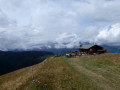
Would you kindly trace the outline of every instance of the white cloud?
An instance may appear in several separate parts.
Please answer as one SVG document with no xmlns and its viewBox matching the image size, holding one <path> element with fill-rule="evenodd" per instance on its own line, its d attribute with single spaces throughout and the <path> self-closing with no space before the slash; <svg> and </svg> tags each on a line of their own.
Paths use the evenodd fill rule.
<svg viewBox="0 0 120 90">
<path fill-rule="evenodd" d="M 88 41 L 92 43 L 93 42 L 95 42 L 96 35 L 99 33 L 99 28 L 96 26 L 90 26 L 86 28 L 84 32 L 80 34 L 81 38 L 80 41 L 84 42 Z"/>
<path fill-rule="evenodd" d="M 87 41 L 101 43 L 109 43 L 120 44 L 118 37 L 119 37 L 119 26 L 120 24 L 116 25 L 115 23 L 120 23 L 120 7 L 119 9 L 120 4 L 120 0 L 33 0 L 0 0 L 0 50 L 17 49 L 25 49 L 40 48 L 44 46 L 48 47 L 46 46 L 52 47 L 50 43 L 58 43 L 54 46 L 58 48 L 61 47 L 68 47 L 68 48 L 76 46 L 79 44 L 79 41 Z M 105 27 L 111 25 L 113 25 L 111 29 L 103 29 L 101 32 L 101 28 Z"/>
<path fill-rule="evenodd" d="M 60 47 L 65 48 L 72 48 L 76 46 L 79 46 L 80 37 L 76 34 L 72 33 L 64 33 L 60 35 L 59 35 L 58 39 L 57 37 L 55 41 L 57 44 L 56 43 L 55 48 L 62 48 Z"/>
<path fill-rule="evenodd" d="M 115 24 L 110 26 L 105 27 L 104 29 L 100 31 L 98 35 L 96 37 L 96 42 L 103 44 L 114 45 L 120 45 L 120 23 Z"/>
<path fill-rule="evenodd" d="M 120 5 L 120 0 L 84 0 L 87 2 L 75 2 L 74 1 L 73 6 L 75 9 L 82 17 L 90 19 L 94 21 L 99 24 L 112 24 L 116 23 L 120 21 L 120 11 L 119 13 L 120 9 L 119 7 Z"/>
</svg>

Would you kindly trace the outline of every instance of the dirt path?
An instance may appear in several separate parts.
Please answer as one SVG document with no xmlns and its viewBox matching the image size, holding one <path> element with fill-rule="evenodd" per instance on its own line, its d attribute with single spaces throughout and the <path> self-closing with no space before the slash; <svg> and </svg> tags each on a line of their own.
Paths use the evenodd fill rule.
<svg viewBox="0 0 120 90">
<path fill-rule="evenodd" d="M 92 83 L 96 85 L 100 88 L 102 88 L 106 90 L 118 90 L 116 89 L 115 89 L 113 85 L 112 86 L 112 82 L 111 84 L 110 81 L 106 78 L 102 76 L 102 75 L 92 71 L 92 70 L 86 68 L 79 63 L 81 63 L 80 60 L 79 60 L 76 58 L 72 59 L 74 58 L 70 59 L 69 63 L 68 61 L 67 63 L 77 72 L 79 73 L 77 74 L 82 74 L 86 76 L 91 82 L 89 83 Z"/>
</svg>

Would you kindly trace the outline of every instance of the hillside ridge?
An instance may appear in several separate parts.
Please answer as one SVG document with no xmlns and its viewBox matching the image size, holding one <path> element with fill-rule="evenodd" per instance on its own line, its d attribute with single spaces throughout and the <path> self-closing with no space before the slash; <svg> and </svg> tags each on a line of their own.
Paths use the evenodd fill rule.
<svg viewBox="0 0 120 90">
<path fill-rule="evenodd" d="M 120 88 L 120 54 L 118 53 L 115 54 L 111 53 L 109 54 L 104 54 L 93 56 L 88 56 L 76 57 L 68 58 L 64 56 L 57 57 L 53 56 L 50 57 L 46 59 L 42 62 L 38 64 L 28 67 L 9 73 L 4 75 L 0 76 L 0 88 L 2 88 L 2 90 L 43 90 L 54 90 L 52 89 L 60 90 L 64 89 L 65 90 L 73 90 L 71 89 L 80 90 L 119 90 Z"/>
</svg>

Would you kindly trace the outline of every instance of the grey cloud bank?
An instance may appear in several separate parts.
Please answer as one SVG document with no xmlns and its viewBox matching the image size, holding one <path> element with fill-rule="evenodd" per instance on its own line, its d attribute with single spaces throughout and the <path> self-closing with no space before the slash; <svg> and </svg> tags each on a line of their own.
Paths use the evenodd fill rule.
<svg viewBox="0 0 120 90">
<path fill-rule="evenodd" d="M 51 48 L 53 46 L 56 48 L 71 48 L 79 45 L 79 42 L 86 42 L 84 41 L 94 42 L 99 44 L 116 45 L 120 45 L 120 11 L 120 7 L 119 9 L 120 4 L 120 0 L 58 0 L 26 0 L 0 0 L 0 50 L 7 50 L 12 49 L 10 50 L 19 49 L 24 49 L 24 50 L 37 48 L 39 49 L 43 47 Z"/>
</svg>

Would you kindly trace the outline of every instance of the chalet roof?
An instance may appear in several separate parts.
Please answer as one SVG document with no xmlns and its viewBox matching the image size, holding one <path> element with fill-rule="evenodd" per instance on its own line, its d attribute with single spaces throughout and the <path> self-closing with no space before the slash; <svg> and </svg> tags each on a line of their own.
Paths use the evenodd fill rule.
<svg viewBox="0 0 120 90">
<path fill-rule="evenodd" d="M 87 45 L 80 45 L 79 49 L 88 49 L 94 46 L 94 44 L 91 44 Z"/>
</svg>

